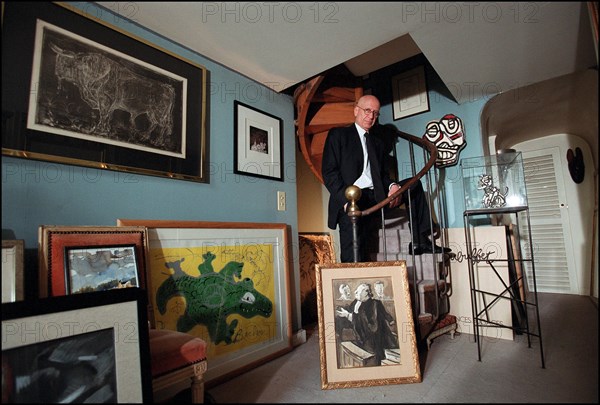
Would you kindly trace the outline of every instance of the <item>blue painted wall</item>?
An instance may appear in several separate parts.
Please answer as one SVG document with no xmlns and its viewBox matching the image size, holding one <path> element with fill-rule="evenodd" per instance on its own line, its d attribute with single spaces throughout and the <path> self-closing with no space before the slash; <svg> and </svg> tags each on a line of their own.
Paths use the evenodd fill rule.
<svg viewBox="0 0 600 405">
<path fill-rule="evenodd" d="M 210 183 L 206 184 L 57 164 L 2 156 L 2 218 L 3 238 L 25 239 L 26 249 L 26 280 L 29 297 L 37 293 L 37 235 L 38 227 L 43 224 L 66 225 L 116 225 L 116 218 L 210 221 L 275 222 L 289 224 L 293 235 L 298 233 L 295 147 L 294 107 L 292 98 L 274 91 L 148 30 L 110 15 L 105 11 L 94 14 L 156 45 L 206 67 L 210 72 L 209 107 Z M 380 123 L 393 125 L 405 132 L 421 137 L 428 121 L 437 120 L 450 112 L 461 118 L 465 126 L 467 146 L 461 151 L 461 158 L 484 155 L 481 139 L 480 113 L 488 99 L 482 99 L 459 105 L 453 100 L 437 75 L 421 56 L 371 74 L 365 85 L 382 100 Z M 238 175 L 233 173 L 234 100 L 240 101 L 283 119 L 284 182 L 273 181 Z M 426 66 L 430 111 L 397 121 L 393 121 L 391 95 L 391 76 L 424 62 Z M 441 174 L 446 212 L 442 213 L 447 227 L 462 227 L 463 196 L 459 165 L 444 169 Z M 297 241 L 292 236 L 292 247 L 294 268 L 291 274 L 294 330 L 299 328 L 299 309 L 294 292 L 299 287 Z M 401 178 L 409 177 L 409 156 L 405 143 L 397 145 Z M 287 211 L 277 211 L 276 199 L 277 191 L 285 191 L 287 196 Z M 90 3 L 78 3 L 91 14 L 96 6 Z"/>
<path fill-rule="evenodd" d="M 290 224 L 292 235 L 297 235 L 297 215 L 294 110 L 292 97 L 275 92 L 206 58 L 136 25 L 111 16 L 105 12 L 95 12 L 93 4 L 77 3 L 86 7 L 86 11 L 102 18 L 158 46 L 206 67 L 210 72 L 210 84 L 209 95 L 210 183 L 206 184 L 156 177 L 101 170 L 2 156 L 2 218 L 3 238 L 25 239 L 26 250 L 26 279 L 28 296 L 35 296 L 37 290 L 37 262 L 38 226 L 43 225 L 116 225 L 117 218 L 281 223 Z M 234 99 L 283 119 L 284 182 L 234 174 Z M 287 211 L 277 211 L 277 191 L 285 191 L 287 198 Z M 297 240 L 292 238 L 294 261 L 292 284 L 298 272 Z"/>
</svg>

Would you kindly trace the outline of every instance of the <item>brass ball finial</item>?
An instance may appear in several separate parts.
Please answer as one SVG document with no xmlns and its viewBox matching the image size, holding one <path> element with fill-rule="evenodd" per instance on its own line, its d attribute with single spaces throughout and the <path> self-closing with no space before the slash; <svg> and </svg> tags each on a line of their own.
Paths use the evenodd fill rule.
<svg viewBox="0 0 600 405">
<path fill-rule="evenodd" d="M 354 185 L 353 185 L 346 188 L 345 195 L 346 199 L 350 201 L 350 204 L 346 212 L 353 213 L 359 210 L 357 206 L 357 201 L 361 198 L 362 192 L 360 188 Z"/>
<path fill-rule="evenodd" d="M 354 185 L 347 187 L 345 194 L 346 199 L 352 202 L 353 201 L 357 201 L 361 198 L 362 192 L 360 188 Z"/>
</svg>

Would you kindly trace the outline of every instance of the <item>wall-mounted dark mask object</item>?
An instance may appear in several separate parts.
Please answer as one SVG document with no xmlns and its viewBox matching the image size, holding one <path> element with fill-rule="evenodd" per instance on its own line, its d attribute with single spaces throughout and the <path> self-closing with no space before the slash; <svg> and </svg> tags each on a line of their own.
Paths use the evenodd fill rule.
<svg viewBox="0 0 600 405">
<path fill-rule="evenodd" d="M 567 154 L 568 167 L 571 177 L 576 184 L 582 183 L 584 179 L 585 168 L 582 151 L 578 146 L 574 152 L 572 149 L 568 149 Z"/>
</svg>

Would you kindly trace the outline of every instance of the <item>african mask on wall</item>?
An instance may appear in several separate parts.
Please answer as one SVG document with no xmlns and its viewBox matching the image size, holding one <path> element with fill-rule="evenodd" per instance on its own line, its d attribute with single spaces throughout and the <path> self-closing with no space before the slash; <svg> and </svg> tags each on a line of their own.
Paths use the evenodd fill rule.
<svg viewBox="0 0 600 405">
<path fill-rule="evenodd" d="M 585 171 L 585 167 L 582 150 L 577 146 L 574 152 L 570 147 L 567 152 L 568 169 L 572 179 L 575 183 L 579 184 L 583 182 L 584 178 Z"/>
<path fill-rule="evenodd" d="M 464 127 L 461 119 L 453 114 L 446 114 L 438 121 L 432 121 L 427 124 L 423 139 L 435 144 L 437 151 L 436 167 L 440 168 L 455 165 L 458 161 L 459 153 L 466 145 L 464 134 Z"/>
</svg>

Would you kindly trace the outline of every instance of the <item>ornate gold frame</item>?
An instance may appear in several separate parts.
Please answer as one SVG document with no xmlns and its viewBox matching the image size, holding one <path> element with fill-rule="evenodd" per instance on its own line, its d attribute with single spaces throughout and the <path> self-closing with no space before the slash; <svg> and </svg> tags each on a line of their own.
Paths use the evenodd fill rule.
<svg viewBox="0 0 600 405">
<path fill-rule="evenodd" d="M 319 315 L 319 336 L 322 389 L 348 388 L 421 382 L 421 375 L 406 265 L 405 261 L 393 262 L 335 263 L 317 266 L 317 299 Z M 395 319 L 395 328 L 399 347 L 393 351 L 394 356 L 387 357 L 379 364 L 371 365 L 368 359 L 370 354 L 354 343 L 357 341 L 348 340 L 337 332 L 336 319 L 336 309 L 342 305 L 341 298 L 336 298 L 338 286 L 343 283 L 351 285 L 352 292 L 361 283 L 373 284 L 378 280 L 384 280 L 386 284 L 385 290 L 386 298 L 380 299 L 386 309 Z M 356 355 L 349 364 L 342 359 L 347 355 L 349 345 L 353 347 Z M 346 300 L 346 305 L 352 305 L 351 300 Z"/>
</svg>

